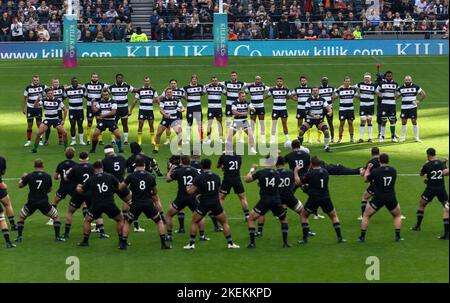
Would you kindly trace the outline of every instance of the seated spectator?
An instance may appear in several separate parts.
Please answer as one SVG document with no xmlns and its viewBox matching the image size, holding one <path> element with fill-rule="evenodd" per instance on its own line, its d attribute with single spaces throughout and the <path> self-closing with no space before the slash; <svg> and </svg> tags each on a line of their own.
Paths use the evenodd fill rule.
<svg viewBox="0 0 450 303">
<path fill-rule="evenodd" d="M 84 32 L 84 37 L 82 39 L 83 42 L 93 42 L 93 39 L 92 32 L 88 30 Z"/>
<path fill-rule="evenodd" d="M 316 34 L 315 34 L 313 29 L 308 29 L 304 38 L 306 40 L 317 40 L 317 38 L 318 38 Z"/>
<path fill-rule="evenodd" d="M 335 20 L 333 16 L 332 15 L 331 11 L 327 11 L 326 14 L 325 18 L 324 19 L 324 24 L 327 29 L 331 29 L 332 26 Z"/>
<path fill-rule="evenodd" d="M 119 17 L 119 16 L 116 10 L 115 11 L 113 4 L 111 8 L 110 6 L 110 8 L 105 14 L 108 19 L 112 20 L 118 17 Z"/>
<path fill-rule="evenodd" d="M 338 28 L 334 28 L 336 29 L 333 29 L 330 35 L 330 38 L 333 39 L 338 39 L 342 38 L 342 36 Z"/>
<path fill-rule="evenodd" d="M 400 25 L 403 20 L 402 19 L 399 12 L 397 12 L 396 11 L 395 16 L 393 20 L 393 26 L 395 30 L 400 30 Z"/>
<path fill-rule="evenodd" d="M 126 27 L 124 35 L 124 40 L 127 42 L 129 42 L 133 33 L 134 33 L 134 31 L 132 23 L 131 22 L 127 24 Z"/>
<path fill-rule="evenodd" d="M 14 41 L 23 41 L 24 38 L 23 23 L 16 17 L 15 16 L 12 20 L 11 25 L 11 40 Z"/>
<path fill-rule="evenodd" d="M 168 30 L 168 29 L 165 23 L 164 19 L 161 18 L 159 21 L 157 26 L 155 30 L 156 38 L 157 41 L 167 40 Z"/>
<path fill-rule="evenodd" d="M 42 1 L 40 5 L 37 9 L 37 14 L 39 19 L 39 23 L 47 23 L 49 19 L 49 7 L 47 6 L 45 1 Z"/>
<path fill-rule="evenodd" d="M 287 19 L 287 15 L 283 15 L 277 25 L 278 29 L 279 37 L 281 39 L 289 39 L 290 37 L 290 32 L 291 30 L 290 25 Z"/>
<path fill-rule="evenodd" d="M 254 22 L 251 23 L 250 31 L 251 39 L 253 40 L 257 40 L 262 39 L 262 35 L 261 28 Z"/>
<path fill-rule="evenodd" d="M 98 31 L 100 32 L 97 32 L 97 34 L 94 40 L 92 41 L 95 42 L 105 42 L 105 39 L 102 31 Z"/>
<path fill-rule="evenodd" d="M 306 29 L 303 27 L 302 27 L 298 29 L 297 36 L 296 34 L 297 39 L 305 39 L 306 35 Z"/>
<path fill-rule="evenodd" d="M 344 31 L 343 38 L 346 40 L 354 40 L 355 38 L 355 37 L 351 31 L 349 30 L 351 29 L 348 29 Z"/>
<path fill-rule="evenodd" d="M 112 34 L 113 29 L 113 25 L 111 24 L 107 24 L 105 30 L 103 32 L 104 37 L 106 41 L 112 41 L 113 39 L 113 32 Z"/>
<path fill-rule="evenodd" d="M 137 27 L 136 30 L 136 32 L 131 35 L 130 42 L 147 42 L 148 40 L 148 39 L 147 35 L 143 32 L 142 33 L 141 27 Z"/>
<path fill-rule="evenodd" d="M 125 33 L 125 29 L 120 19 L 116 19 L 116 21 L 112 31 L 112 39 L 115 41 L 124 41 Z"/>
<path fill-rule="evenodd" d="M 405 24 L 405 29 L 410 31 L 414 31 L 415 29 L 415 21 L 409 12 L 407 12 L 406 11 L 404 20 Z"/>
<path fill-rule="evenodd" d="M 157 10 L 153 10 L 153 14 L 150 16 L 149 21 L 151 29 L 152 36 L 153 34 L 154 36 L 153 32 L 154 34 L 157 24 L 158 26 L 159 20 L 160 18 L 161 20 L 161 16 L 159 15 Z"/>
<path fill-rule="evenodd" d="M 427 0 L 415 0 L 414 9 L 414 14 L 419 15 L 421 13 L 425 12 L 425 10 L 428 5 L 428 4 Z"/>
<path fill-rule="evenodd" d="M 179 20 L 177 17 L 170 25 L 169 27 L 169 31 L 170 39 L 175 40 L 182 40 L 184 37 L 184 30 L 180 24 Z"/>
<path fill-rule="evenodd" d="M 103 29 L 107 24 L 110 24 L 111 23 L 111 19 L 107 17 L 108 16 L 104 13 L 103 13 L 101 18 L 97 23 L 101 25 L 102 25 Z"/>
<path fill-rule="evenodd" d="M 53 41 L 60 41 L 61 39 L 61 22 L 57 19 L 56 15 L 51 15 L 50 19 L 48 22 L 47 26 L 50 36 L 50 40 Z"/>
<path fill-rule="evenodd" d="M 48 31 L 44 27 L 42 24 L 40 24 L 37 26 L 36 33 L 38 37 L 38 41 L 45 41 L 45 42 L 50 40 L 50 36 Z"/>
<path fill-rule="evenodd" d="M 250 32 L 247 29 L 244 24 L 245 23 L 239 22 L 236 24 L 236 28 L 234 32 L 235 32 L 238 37 L 238 40 L 250 40 L 251 36 Z"/>
<path fill-rule="evenodd" d="M 264 39 L 278 39 L 279 37 L 278 29 L 274 22 L 268 21 L 271 19 L 269 18 L 263 23 L 262 34 Z"/>
<path fill-rule="evenodd" d="M 354 39 L 362 39 L 362 33 L 359 25 L 356 25 L 355 30 L 353 32 Z"/>
<path fill-rule="evenodd" d="M 32 29 L 31 29 L 27 31 L 25 37 L 25 41 L 29 41 L 32 42 L 37 41 L 37 37 L 35 31 Z"/>
<path fill-rule="evenodd" d="M 11 20 L 9 16 L 8 12 L 4 11 L 0 20 L 0 42 L 6 42 L 10 41 L 11 37 Z"/>
<path fill-rule="evenodd" d="M 238 36 L 231 27 L 230 29 L 229 27 L 228 34 L 228 40 L 231 41 L 236 41 L 238 40 Z"/>
<path fill-rule="evenodd" d="M 318 37 L 320 39 L 325 39 L 329 40 L 330 38 L 330 37 L 327 32 L 326 29 L 322 29 L 321 32 Z"/>
</svg>

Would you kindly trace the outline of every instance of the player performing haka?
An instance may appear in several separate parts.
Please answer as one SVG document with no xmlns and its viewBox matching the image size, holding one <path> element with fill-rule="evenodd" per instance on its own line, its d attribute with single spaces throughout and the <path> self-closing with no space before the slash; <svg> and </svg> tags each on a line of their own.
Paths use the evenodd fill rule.
<svg viewBox="0 0 450 303">
<path fill-rule="evenodd" d="M 444 176 L 448 175 L 448 169 L 444 161 L 438 160 L 436 156 L 436 151 L 433 147 L 426 150 L 427 157 L 427 161 L 423 166 L 420 172 L 420 176 L 426 176 L 426 188 L 421 197 L 419 204 L 419 208 L 417 212 L 417 224 L 411 229 L 414 231 L 420 231 L 425 209 L 428 204 L 436 197 L 443 206 L 444 208 L 444 235 L 438 239 L 449 240 L 449 201 L 445 186 L 445 181 Z"/>
<path fill-rule="evenodd" d="M 255 229 L 255 222 L 260 216 L 264 216 L 269 210 L 273 213 L 273 215 L 279 218 L 281 224 L 283 243 L 283 248 L 289 248 L 290 246 L 287 241 L 288 237 L 288 230 L 287 211 L 283 207 L 281 203 L 279 191 L 279 186 L 281 183 L 280 175 L 277 170 L 273 169 L 274 159 L 272 158 L 266 158 L 265 168 L 258 171 L 256 171 L 257 164 L 254 164 L 245 178 L 245 182 L 250 183 L 257 180 L 260 188 L 260 199 L 256 205 L 250 213 L 248 221 L 248 227 L 250 238 L 250 243 L 247 247 L 251 249 L 256 248 L 255 237 L 256 230 Z"/>
<path fill-rule="evenodd" d="M 227 217 L 223 209 L 219 200 L 219 190 L 221 183 L 220 177 L 211 171 L 211 160 L 207 159 L 203 159 L 201 162 L 202 169 L 202 173 L 196 177 L 187 190 L 187 194 L 199 194 L 199 202 L 192 218 L 190 238 L 190 243 L 183 248 L 188 249 L 195 249 L 195 241 L 198 227 L 200 223 L 208 213 L 211 213 L 223 227 L 223 232 L 227 242 L 228 249 L 233 249 L 240 248 L 239 245 L 235 244 L 232 239 L 230 227 L 227 220 Z"/>
<path fill-rule="evenodd" d="M 298 173 L 294 174 L 296 184 L 301 184 L 306 191 L 309 197 L 301 212 L 301 217 L 303 233 L 303 239 L 298 243 L 303 244 L 308 243 L 308 237 L 311 236 L 308 218 L 311 214 L 317 213 L 319 207 L 328 215 L 332 223 L 338 239 L 338 243 L 343 243 L 347 241 L 342 236 L 340 222 L 335 209 L 331 200 L 328 186 L 329 182 L 329 175 L 326 169 L 320 167 L 321 160 L 315 156 L 311 158 L 311 168 L 301 180 Z"/>
<path fill-rule="evenodd" d="M 232 148 L 234 135 L 241 129 L 247 134 L 250 151 L 251 154 L 256 154 L 255 146 L 255 142 L 254 135 L 252 130 L 249 126 L 248 120 L 248 116 L 249 110 L 254 112 L 254 108 L 250 107 L 250 103 L 247 102 L 245 98 L 245 92 L 239 92 L 238 96 L 238 100 L 233 103 L 232 107 L 232 111 L 234 116 L 234 120 L 233 124 L 229 130 L 227 137 L 227 145 L 229 145 L 227 148 L 231 150 Z"/>
<path fill-rule="evenodd" d="M 122 249 L 126 248 L 128 242 L 123 237 L 123 232 L 124 218 L 114 201 L 114 193 L 118 190 L 119 182 L 114 176 L 103 171 L 103 166 L 102 161 L 97 161 L 93 164 L 94 174 L 82 185 L 77 185 L 77 191 L 82 194 L 89 192 L 91 196 L 91 205 L 87 214 L 85 217 L 83 228 L 83 240 L 77 245 L 86 247 L 89 246 L 89 238 L 91 231 L 90 227 L 92 221 L 101 218 L 103 212 L 116 222 L 116 228 L 119 240 L 119 248 Z"/>
<path fill-rule="evenodd" d="M 375 111 L 375 99 L 377 84 L 372 82 L 370 73 L 365 73 L 364 75 L 363 82 L 358 83 L 357 86 L 359 92 L 358 95 L 360 102 L 360 118 L 361 122 L 360 127 L 360 138 L 358 143 L 364 143 L 364 138 L 365 128 L 367 124 L 368 138 L 368 142 L 372 142 L 372 125 L 373 118 Z"/>
<path fill-rule="evenodd" d="M 221 84 L 219 82 L 217 77 L 213 76 L 210 84 L 204 87 L 204 92 L 208 97 L 208 112 L 207 114 L 208 118 L 207 133 L 207 137 L 206 144 L 211 144 L 211 136 L 213 120 L 215 118 L 217 121 L 218 127 L 218 131 L 221 145 L 223 142 L 223 128 L 222 115 L 223 117 L 222 108 L 222 96 L 225 92 L 225 87 Z"/>
<path fill-rule="evenodd" d="M 377 90 L 377 95 L 382 98 L 380 107 L 381 111 L 381 118 L 382 122 L 380 132 L 380 136 L 379 138 L 380 142 L 384 142 L 384 138 L 385 136 L 387 122 L 389 119 L 392 142 L 398 142 L 398 138 L 395 133 L 395 125 L 397 120 L 396 113 L 396 101 L 397 93 L 399 85 L 393 80 L 391 71 L 387 71 L 385 74 L 385 78 L 382 83 L 378 85 Z"/>
<path fill-rule="evenodd" d="M 339 119 L 340 123 L 339 130 L 339 139 L 337 143 L 341 143 L 342 141 L 343 134 L 345 122 L 346 120 L 348 123 L 350 138 L 350 142 L 353 143 L 354 141 L 354 131 L 353 122 L 355 118 L 354 109 L 354 99 L 358 94 L 356 87 L 352 86 L 350 77 L 346 76 L 344 79 L 343 85 L 339 87 L 336 91 L 336 95 L 339 99 Z"/>
<path fill-rule="evenodd" d="M 30 146 L 31 144 L 32 129 L 34 120 L 36 120 L 36 125 L 38 129 L 42 121 L 42 108 L 40 107 L 36 108 L 34 105 L 35 101 L 45 96 L 47 87 L 48 86 L 40 84 L 40 79 L 38 75 L 34 75 L 32 78 L 32 83 L 25 88 L 23 95 L 22 106 L 22 110 L 23 114 L 27 116 L 27 141 L 24 146 Z M 38 144 L 43 145 L 42 140 Z"/>
<path fill-rule="evenodd" d="M 375 169 L 380 167 L 379 157 L 380 155 L 380 151 L 378 147 L 373 147 L 371 150 L 371 156 L 372 158 L 366 164 L 364 173 L 363 178 L 366 179 L 370 173 L 370 169 L 368 169 L 369 164 L 371 164 L 372 169 Z M 368 202 L 373 196 L 375 194 L 375 190 L 373 184 L 369 184 L 369 186 L 365 191 L 362 196 L 361 207 L 361 216 L 357 218 L 359 219 L 357 220 L 362 220 L 362 215 L 363 217 Z"/>
<path fill-rule="evenodd" d="M 389 156 L 386 154 L 380 154 L 379 159 L 380 167 L 373 169 L 373 164 L 369 162 L 367 168 L 371 173 L 365 177 L 366 182 L 370 182 L 373 186 L 374 190 L 374 195 L 371 201 L 367 204 L 361 224 L 361 232 L 360 239 L 361 243 L 365 241 L 370 218 L 380 209 L 385 206 L 392 215 L 394 219 L 395 231 L 395 241 L 399 241 L 403 240 L 400 234 L 401 226 L 402 222 L 400 206 L 397 200 L 395 192 L 395 185 L 397 176 L 397 172 L 393 167 L 389 166 Z"/>
<path fill-rule="evenodd" d="M 321 80 L 321 84 L 319 87 L 319 93 L 320 97 L 323 97 L 328 104 L 332 107 L 333 98 L 335 90 L 333 87 L 329 86 L 327 77 L 322 77 Z M 326 115 L 328 125 L 330 132 L 331 138 L 331 142 L 334 143 L 334 135 L 333 114 L 333 110 L 331 116 Z"/>
<path fill-rule="evenodd" d="M 156 207 L 156 205 L 159 201 L 155 177 L 150 172 L 146 171 L 145 159 L 138 155 L 135 160 L 135 171 L 129 175 L 119 187 L 119 191 L 125 192 L 127 187 L 132 191 L 133 201 L 128 212 L 128 219 L 125 220 L 123 231 L 124 248 L 126 248 L 130 223 L 137 221 L 141 213 L 144 213 L 148 219 L 152 219 L 156 224 L 161 243 L 161 249 L 165 250 L 167 249 L 171 249 L 171 246 L 166 245 L 166 241 L 164 225 L 160 214 Z"/>
<path fill-rule="evenodd" d="M 330 137 L 327 126 L 324 121 L 324 113 L 326 110 L 326 115 L 331 115 L 332 111 L 331 106 L 329 106 L 325 99 L 319 96 L 319 87 L 312 87 L 312 96 L 308 98 L 305 104 L 305 109 L 306 119 L 300 128 L 298 139 L 301 145 L 303 142 L 303 136 L 312 126 L 316 126 L 316 128 L 324 133 L 325 151 L 329 152 L 330 150 L 329 143 Z"/>
<path fill-rule="evenodd" d="M 116 124 L 117 104 L 111 97 L 110 99 L 110 92 L 105 88 L 102 92 L 102 96 L 100 101 L 92 101 L 91 109 L 96 118 L 97 122 L 96 128 L 93 135 L 91 153 L 95 153 L 97 145 L 99 141 L 99 136 L 107 129 L 114 134 L 116 140 L 115 142 L 121 154 L 123 152 L 120 132 Z"/>
<path fill-rule="evenodd" d="M 56 99 L 60 99 L 62 102 L 64 99 L 64 90 L 65 90 L 64 86 L 60 85 L 59 79 L 54 78 L 56 79 L 52 79 L 52 84 L 50 88 L 53 90 L 53 94 Z M 51 128 L 48 128 L 45 134 L 45 138 L 44 145 L 48 145 L 50 143 L 48 142 L 51 132 Z M 61 121 L 62 120 L 63 116 L 62 110 L 58 110 L 58 117 Z M 59 144 L 62 145 L 63 141 L 61 136 L 59 136 Z"/>
<path fill-rule="evenodd" d="M 188 124 L 187 131 L 187 143 L 191 142 L 190 141 L 191 135 L 191 129 L 193 124 L 194 118 L 197 123 L 198 130 L 201 142 L 203 139 L 203 131 L 202 126 L 203 116 L 201 102 L 201 97 L 204 93 L 204 86 L 198 83 L 198 77 L 195 73 L 191 77 L 191 82 L 187 86 L 183 87 L 184 93 L 185 93 L 183 97 L 185 98 L 187 106 L 187 120 Z"/>
<path fill-rule="evenodd" d="M 311 96 L 312 92 L 312 88 L 308 86 L 308 82 L 306 76 L 300 76 L 300 85 L 292 90 L 291 94 L 297 98 L 297 112 L 296 116 L 297 120 L 297 129 L 300 133 L 300 128 L 303 124 L 305 118 L 306 120 L 306 110 L 305 108 L 306 102 Z M 308 128 L 307 135 L 307 143 L 311 143 L 311 139 L 310 135 L 311 131 Z M 318 139 L 320 142 L 320 131 L 318 128 Z"/>
<path fill-rule="evenodd" d="M 242 159 L 241 155 L 238 155 L 231 149 L 226 148 L 223 154 L 218 158 L 217 168 L 221 168 L 224 174 L 223 181 L 221 185 L 219 197 L 222 207 L 224 206 L 225 199 L 227 195 L 231 193 L 231 189 L 233 189 L 235 194 L 239 197 L 244 215 L 245 222 L 248 220 L 249 213 L 247 200 L 244 187 L 241 179 L 240 172 L 241 167 L 242 163 Z"/>
<path fill-rule="evenodd" d="M 182 136 L 181 121 L 178 114 L 184 111 L 181 101 L 174 98 L 172 88 L 167 88 L 165 92 L 165 96 L 160 101 L 160 112 L 163 118 L 161 121 L 157 131 L 153 153 L 158 153 L 159 151 L 161 137 L 163 133 L 166 129 L 174 129 L 178 137 L 178 146 L 181 146 L 182 142 Z"/>
<path fill-rule="evenodd" d="M 260 140 L 263 144 L 266 142 L 265 125 L 265 110 L 264 103 L 265 95 L 269 89 L 262 81 L 262 77 L 256 75 L 254 83 L 247 84 L 245 88 L 245 92 L 250 95 L 251 99 L 251 104 L 256 111 L 250 112 L 251 121 L 250 121 L 253 132 L 255 135 L 255 128 L 256 120 L 258 117 L 259 123 L 259 128 Z"/>
<path fill-rule="evenodd" d="M 159 96 L 156 90 L 150 86 L 150 79 L 147 75 L 144 79 L 144 83 L 143 87 L 139 88 L 135 94 L 135 98 L 130 109 L 129 113 L 130 117 L 134 108 L 139 101 L 138 126 L 138 144 L 142 146 L 142 131 L 145 120 L 149 124 L 151 144 L 155 144 L 154 123 L 154 118 L 153 105 L 155 99 Z"/>
<path fill-rule="evenodd" d="M 407 122 L 410 118 L 413 125 L 413 129 L 414 135 L 416 142 L 421 142 L 419 135 L 419 129 L 417 123 L 417 107 L 419 103 L 423 101 L 426 96 L 425 91 L 421 88 L 413 83 L 412 82 L 412 77 L 408 74 L 404 79 L 404 84 L 398 88 L 398 92 L 402 99 L 401 108 L 401 112 L 400 116 L 402 121 L 402 127 L 401 142 L 406 141 Z"/>
<path fill-rule="evenodd" d="M 24 206 L 21 211 L 17 226 L 18 226 L 18 236 L 15 242 L 22 242 L 23 238 L 23 233 L 25 220 L 37 210 L 39 210 L 44 215 L 53 219 L 54 223 L 53 223 L 55 235 L 55 241 L 59 242 L 65 239 L 60 237 L 60 231 L 61 223 L 56 209 L 49 202 L 48 195 L 51 191 L 52 187 L 52 177 L 44 171 L 44 165 L 42 160 L 38 159 L 34 161 L 34 166 L 35 170 L 28 174 L 25 172 L 19 182 L 19 188 L 29 187 L 29 191 L 27 203 Z"/>
<path fill-rule="evenodd" d="M 291 93 L 288 88 L 284 85 L 284 81 L 282 77 L 278 77 L 276 81 L 276 86 L 270 88 L 268 94 L 265 99 L 271 96 L 273 97 L 272 123 L 272 125 L 270 144 L 275 143 L 275 138 L 277 135 L 277 129 L 278 119 L 280 118 L 282 122 L 283 130 L 286 139 L 285 146 L 290 146 L 291 142 L 289 136 L 287 121 L 288 116 L 287 107 L 286 103 L 288 98 L 291 98 Z"/>
<path fill-rule="evenodd" d="M 46 98 L 41 100 L 37 99 L 34 104 L 34 108 L 43 108 L 45 117 L 44 121 L 40 125 L 38 130 L 32 152 L 36 154 L 42 134 L 44 134 L 48 128 L 53 127 L 57 129 L 59 136 L 60 134 L 63 139 L 65 149 L 67 146 L 67 134 L 64 128 L 64 124 L 67 114 L 67 110 L 63 103 L 61 99 L 56 99 L 53 94 L 53 90 L 48 89 L 46 93 Z M 58 114 L 59 109 L 64 111 L 62 120 L 59 119 Z"/>
<path fill-rule="evenodd" d="M 83 139 L 83 131 L 84 133 L 83 125 L 84 117 L 83 102 L 83 98 L 85 94 L 86 89 L 78 83 L 78 79 L 74 76 L 71 80 L 71 86 L 65 88 L 64 96 L 68 98 L 69 108 L 69 113 L 70 131 L 72 140 L 70 145 L 76 145 L 76 127 L 78 126 L 79 141 L 80 145 L 86 145 Z"/>
<path fill-rule="evenodd" d="M 128 143 L 128 117 L 129 113 L 128 102 L 128 94 L 136 92 L 134 87 L 124 82 L 124 78 L 123 74 L 117 74 L 115 78 L 116 82 L 108 87 L 111 94 L 111 98 L 117 105 L 117 109 L 115 119 L 116 124 L 120 120 L 122 124 L 123 130 L 124 140 L 124 144 L 127 145 Z M 115 140 L 112 140 L 113 145 Z"/>
<path fill-rule="evenodd" d="M 86 104 L 87 106 L 86 111 L 87 125 L 86 132 L 87 142 L 88 146 L 91 142 L 91 129 L 93 124 L 94 116 L 92 109 L 92 101 L 96 101 L 98 102 L 101 98 L 101 94 L 103 89 L 108 88 L 108 85 L 99 81 L 99 77 L 97 73 L 92 73 L 90 82 L 84 84 L 86 91 L 85 97 L 87 101 Z M 99 140 L 99 144 L 102 145 L 102 139 L 100 134 Z"/>
<path fill-rule="evenodd" d="M 9 220 L 11 230 L 13 231 L 17 230 L 17 227 L 14 220 L 14 211 L 13 209 L 11 200 L 7 191 L 7 186 L 3 181 L 1 176 L 5 175 L 7 166 L 6 165 L 6 159 L 0 155 L 0 209 L 2 204 L 5 208 L 7 217 L 8 217 L 8 222 Z M 3 231 L 3 226 L 2 229 Z"/>
</svg>

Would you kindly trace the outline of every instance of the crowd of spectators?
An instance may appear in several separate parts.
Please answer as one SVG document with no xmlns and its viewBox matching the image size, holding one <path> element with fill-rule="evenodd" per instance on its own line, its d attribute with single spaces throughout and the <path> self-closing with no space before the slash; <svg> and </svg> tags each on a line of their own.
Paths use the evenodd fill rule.
<svg viewBox="0 0 450 303">
<path fill-rule="evenodd" d="M 448 38 L 448 0 L 228 0 L 224 0 L 224 12 L 229 15 L 229 40 L 271 39 L 360 39 L 371 33 L 414 32 L 432 34 L 444 34 L 442 38 Z M 0 42 L 9 41 L 57 41 L 62 39 L 63 17 L 67 10 L 67 0 L 0 0 Z M 154 0 L 154 12 L 148 17 L 152 29 L 148 40 L 178 40 L 211 39 L 214 13 L 219 11 L 218 0 Z M 135 30 L 131 22 L 132 7 L 129 0 L 80 0 L 79 27 L 78 35 L 79 41 L 88 42 L 119 41 L 130 41 Z"/>
<path fill-rule="evenodd" d="M 448 0 L 292 0 L 224 0 L 224 12 L 229 14 L 229 40 L 271 39 L 361 39 L 366 33 L 415 32 L 446 33 L 448 29 Z M 154 12 L 149 21 L 151 25 L 152 38 L 156 40 L 187 40 L 201 38 L 208 39 L 212 37 L 213 14 L 219 10 L 217 0 L 194 0 L 190 1 L 176 0 L 156 0 Z"/>
<path fill-rule="evenodd" d="M 15 41 L 39 41 L 41 42 L 62 40 L 63 24 L 63 17 L 66 13 L 68 8 L 67 0 L 0 0 L 0 42 Z M 80 0 L 79 23 L 78 37 L 80 41 L 85 41 L 89 42 L 96 41 L 129 41 L 133 32 L 131 22 L 132 7 L 130 5 L 128 0 Z"/>
</svg>

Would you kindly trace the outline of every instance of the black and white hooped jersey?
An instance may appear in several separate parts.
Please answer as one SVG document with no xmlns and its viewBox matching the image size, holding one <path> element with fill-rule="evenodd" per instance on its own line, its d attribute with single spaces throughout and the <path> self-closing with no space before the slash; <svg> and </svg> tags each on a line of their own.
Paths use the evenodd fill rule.
<svg viewBox="0 0 450 303">
<path fill-rule="evenodd" d="M 307 113 L 307 117 L 311 119 L 317 119 L 313 116 L 317 115 L 320 116 L 320 119 L 323 119 L 324 115 L 324 109 L 325 109 L 330 105 L 325 100 L 324 98 L 319 96 L 316 98 L 312 96 L 307 99 L 307 100 L 305 104 L 305 110 Z"/>
<path fill-rule="evenodd" d="M 96 103 L 96 107 L 100 110 L 100 114 L 106 114 L 112 111 L 117 109 L 117 103 L 111 98 L 107 101 L 101 100 L 100 102 Z M 103 119 L 106 120 L 110 120 L 114 121 L 115 119 L 115 117 L 113 116 L 111 117 L 107 117 Z"/>
<path fill-rule="evenodd" d="M 247 119 L 247 116 L 249 109 L 249 103 L 246 101 L 242 102 L 236 101 L 232 104 L 232 111 L 236 111 L 240 113 L 245 113 L 246 115 L 244 116 L 235 116 L 234 119 L 236 121 L 242 121 Z"/>
<path fill-rule="evenodd" d="M 204 93 L 204 86 L 200 84 L 195 85 L 189 84 L 183 88 L 184 91 L 187 104 L 187 107 L 201 106 L 201 97 Z"/>
<path fill-rule="evenodd" d="M 65 89 L 64 96 L 68 98 L 69 110 L 78 110 L 83 109 L 83 99 L 85 95 L 86 90 L 84 86 L 80 85 L 76 87 L 70 86 Z"/>
<path fill-rule="evenodd" d="M 104 83 L 98 82 L 95 83 L 91 81 L 83 85 L 86 89 L 86 93 L 85 97 L 87 101 L 87 106 L 91 106 L 91 101 L 94 100 L 99 101 L 101 98 L 101 93 L 104 88 L 108 88 L 108 85 Z"/>
<path fill-rule="evenodd" d="M 220 83 L 225 86 L 226 92 L 226 105 L 232 105 L 234 101 L 236 101 L 237 100 L 239 96 L 239 92 L 247 85 L 245 82 L 238 81 L 234 82 L 228 80 Z"/>
<path fill-rule="evenodd" d="M 27 107 L 32 108 L 34 108 L 34 103 L 36 100 L 45 96 L 45 91 L 48 87 L 45 85 L 39 85 L 35 86 L 31 84 L 26 87 L 24 91 L 23 96 L 27 97 Z"/>
<path fill-rule="evenodd" d="M 378 85 L 375 83 L 371 83 L 367 84 L 363 82 L 357 84 L 357 87 L 359 90 L 360 107 L 367 107 L 374 106 L 376 91 Z"/>
<path fill-rule="evenodd" d="M 175 88 L 177 89 L 172 89 L 172 94 L 174 99 L 178 101 L 181 100 L 185 93 L 183 89 L 181 88 Z M 166 97 L 166 90 L 164 90 L 161 96 L 164 98 Z"/>
<path fill-rule="evenodd" d="M 354 109 L 354 97 L 358 95 L 356 87 L 352 86 L 345 88 L 343 85 L 336 90 L 336 93 L 339 98 L 339 110 L 342 111 L 353 111 Z"/>
<path fill-rule="evenodd" d="M 382 101 L 381 104 L 391 105 L 395 105 L 396 103 L 396 96 L 397 90 L 399 86 L 395 81 L 392 81 L 388 82 L 387 80 L 383 80 L 383 81 L 377 88 L 377 93 L 380 93 L 382 97 Z"/>
<path fill-rule="evenodd" d="M 216 86 L 211 85 L 209 86 L 205 86 L 204 89 L 204 93 L 207 94 L 208 98 L 208 108 L 215 109 L 221 109 L 222 107 L 222 96 L 225 92 L 225 88 L 223 85 L 219 84 Z"/>
<path fill-rule="evenodd" d="M 251 103 L 254 107 L 255 108 L 264 108 L 264 97 L 267 92 L 268 92 L 269 88 L 263 84 L 257 85 L 253 83 L 245 87 L 245 93 L 249 94 L 251 98 Z"/>
<path fill-rule="evenodd" d="M 116 83 L 110 86 L 109 86 L 108 90 L 110 91 L 112 97 L 111 97 L 116 103 L 118 108 L 127 107 L 128 107 L 128 94 L 132 92 L 135 89 L 130 85 L 129 85 L 124 82 L 120 85 Z"/>
<path fill-rule="evenodd" d="M 140 104 L 139 109 L 142 110 L 153 110 L 153 104 L 154 98 L 158 98 L 158 94 L 156 90 L 151 87 L 147 88 L 143 87 L 138 89 L 137 93 L 135 95 L 135 99 L 139 99 L 140 100 Z"/>
<path fill-rule="evenodd" d="M 65 99 L 64 92 L 65 89 L 64 86 L 58 86 L 57 88 L 53 87 L 49 88 L 54 91 L 53 92 L 54 98 L 58 99 L 62 101 Z"/>
<path fill-rule="evenodd" d="M 39 105 L 43 108 L 44 112 L 44 116 L 46 120 L 55 120 L 59 119 L 58 115 L 58 111 L 64 109 L 65 105 L 64 104 L 60 99 L 55 98 L 51 99 L 45 98 L 40 101 L 39 100 Z"/>
<path fill-rule="evenodd" d="M 398 92 L 401 96 L 402 98 L 401 109 L 410 109 L 418 107 L 415 101 L 417 99 L 417 95 L 423 92 L 422 88 L 414 84 L 408 85 L 410 86 L 403 85 L 398 88 Z"/>
<path fill-rule="evenodd" d="M 183 108 L 180 100 L 163 98 L 160 103 L 160 107 L 165 113 L 169 115 L 169 119 L 177 119 L 178 115 L 178 110 Z"/>
<path fill-rule="evenodd" d="M 330 106 L 332 105 L 333 100 L 332 98 L 335 91 L 335 88 L 327 85 L 328 86 L 321 85 L 319 88 L 319 96 L 325 99 Z"/>
<path fill-rule="evenodd" d="M 306 102 L 311 95 L 313 89 L 307 86 L 300 86 L 293 89 L 291 93 L 297 97 L 297 109 L 304 110 L 305 110 L 305 106 Z"/>
<path fill-rule="evenodd" d="M 273 87 L 269 89 L 268 95 L 272 96 L 273 98 L 273 110 L 287 110 L 287 100 L 291 95 L 291 93 L 288 88 L 283 86 L 284 87 Z"/>
</svg>

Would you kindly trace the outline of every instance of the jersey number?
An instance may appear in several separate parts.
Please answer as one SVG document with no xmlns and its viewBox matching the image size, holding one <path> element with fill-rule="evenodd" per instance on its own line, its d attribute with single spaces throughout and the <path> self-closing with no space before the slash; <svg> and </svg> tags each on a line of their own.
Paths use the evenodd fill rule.
<svg viewBox="0 0 450 303">
<path fill-rule="evenodd" d="M 144 190 L 146 189 L 146 184 L 144 180 L 141 180 L 139 184 L 139 189 L 143 191 Z"/>
<path fill-rule="evenodd" d="M 210 192 L 215 190 L 215 181 L 207 181 L 208 188 L 208 192 L 209 190 Z"/>
<path fill-rule="evenodd" d="M 84 184 L 89 178 L 90 177 L 89 174 L 85 173 L 87 174 L 83 174 L 83 179 L 84 177 L 83 182 Z"/>
<path fill-rule="evenodd" d="M 320 179 L 321 188 L 324 188 L 324 179 Z"/>
<path fill-rule="evenodd" d="M 114 171 L 120 171 L 120 163 L 118 162 L 114 162 L 114 169 L 113 167 Z"/>
<path fill-rule="evenodd" d="M 193 177 L 191 176 L 183 176 L 184 184 L 185 186 L 190 185 L 192 185 L 193 179 Z"/>
<path fill-rule="evenodd" d="M 42 180 L 36 180 L 36 183 L 38 183 L 37 188 L 37 189 L 41 189 L 40 188 L 43 182 Z"/>
<path fill-rule="evenodd" d="M 303 160 L 295 160 L 296 166 L 300 168 L 303 168 L 304 164 Z"/>
<path fill-rule="evenodd" d="M 103 182 L 100 186 L 100 184 L 97 184 L 97 185 L 99 192 L 100 193 L 104 193 L 108 191 L 109 187 Z"/>
<path fill-rule="evenodd" d="M 266 187 L 275 187 L 275 178 L 270 178 L 270 179 L 266 177 L 265 179 L 266 183 Z"/>
<path fill-rule="evenodd" d="M 431 171 L 431 175 L 430 179 L 436 180 L 437 179 L 442 179 L 443 177 L 443 171 L 441 170 L 439 171 Z"/>
<path fill-rule="evenodd" d="M 390 185 L 392 181 L 392 177 L 383 177 L 384 182 L 384 186 L 386 187 L 390 186 Z"/>
<path fill-rule="evenodd" d="M 229 170 L 237 170 L 238 168 L 238 161 L 230 161 L 229 164 L 230 165 Z"/>
<path fill-rule="evenodd" d="M 282 177 L 279 187 L 289 187 L 291 183 L 291 179 L 289 178 L 285 178 L 283 179 Z"/>
</svg>

